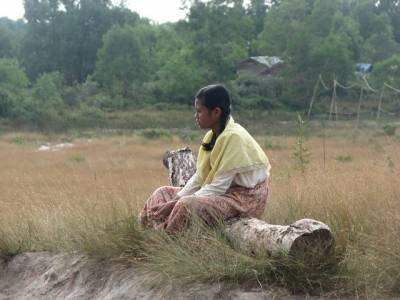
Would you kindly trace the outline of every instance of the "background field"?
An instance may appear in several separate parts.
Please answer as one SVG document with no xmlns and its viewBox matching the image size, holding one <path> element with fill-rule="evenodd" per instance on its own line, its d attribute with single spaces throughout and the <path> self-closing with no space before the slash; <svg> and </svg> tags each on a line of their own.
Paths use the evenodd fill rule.
<svg viewBox="0 0 400 300">
<path fill-rule="evenodd" d="M 249 258 L 229 246 L 223 238 L 207 230 L 201 234 L 195 230 L 183 235 L 177 240 L 149 231 L 144 231 L 136 225 L 136 215 L 151 192 L 158 187 L 167 184 L 167 172 L 161 162 L 163 151 L 188 145 L 196 151 L 203 132 L 192 129 L 148 129 L 132 131 L 95 131 L 48 134 L 3 131 L 0 140 L 0 250 L 4 258 L 26 250 L 84 251 L 91 255 L 124 259 L 137 264 L 150 272 L 156 271 L 155 282 L 181 282 L 227 280 L 235 282 L 267 282 L 285 286 L 295 291 L 358 295 L 399 293 L 400 255 L 398 235 L 400 227 L 400 139 L 398 135 L 385 134 L 381 126 L 364 124 L 362 130 L 354 130 L 351 123 L 327 124 L 323 127 L 317 123 L 301 137 L 294 122 L 282 122 L 268 127 L 252 122 L 251 130 L 270 158 L 272 166 L 271 193 L 263 219 L 269 223 L 287 224 L 306 217 L 318 219 L 330 225 L 336 237 L 336 260 L 333 265 L 310 272 L 293 264 L 286 268 L 277 267 L 277 263 L 262 257 Z M 54 151 L 38 151 L 39 146 L 46 144 L 70 143 L 74 146 Z M 299 151 L 298 140 L 305 149 L 302 154 L 307 159 L 302 163 L 294 157 Z M 281 134 L 282 128 L 287 128 L 285 135 Z"/>
</svg>

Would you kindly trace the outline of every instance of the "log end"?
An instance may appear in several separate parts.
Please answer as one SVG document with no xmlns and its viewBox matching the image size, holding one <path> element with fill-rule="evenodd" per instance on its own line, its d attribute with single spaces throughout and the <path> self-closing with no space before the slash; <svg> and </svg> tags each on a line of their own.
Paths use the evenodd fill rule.
<svg viewBox="0 0 400 300">
<path fill-rule="evenodd" d="M 335 242 L 332 234 L 329 228 L 324 224 L 325 226 L 314 229 L 308 232 L 302 234 L 295 239 L 292 244 L 289 253 L 290 256 L 293 257 L 307 265 L 311 266 L 315 265 L 319 265 L 323 263 L 329 262 L 334 255 L 334 250 Z"/>
</svg>

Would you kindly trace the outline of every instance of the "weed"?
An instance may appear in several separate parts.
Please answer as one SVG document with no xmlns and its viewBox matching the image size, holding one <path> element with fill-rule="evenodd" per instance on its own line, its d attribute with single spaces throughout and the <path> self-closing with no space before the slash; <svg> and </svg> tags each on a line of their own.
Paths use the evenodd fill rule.
<svg viewBox="0 0 400 300">
<path fill-rule="evenodd" d="M 297 133 L 298 133 L 296 142 L 293 151 L 292 156 L 295 161 L 295 168 L 301 171 L 302 174 L 304 174 L 310 161 L 310 155 L 311 155 L 308 148 L 306 147 L 305 142 L 305 132 L 307 128 L 307 124 L 303 120 L 300 115 L 299 113 L 297 116 Z"/>
<path fill-rule="evenodd" d="M 395 136 L 397 127 L 393 125 L 387 124 L 388 125 L 384 125 L 383 128 L 384 133 L 388 136 Z"/>
<path fill-rule="evenodd" d="M 337 155 L 335 159 L 340 162 L 351 162 L 353 160 L 352 156 L 348 155 L 339 155 L 338 157 Z"/>
<path fill-rule="evenodd" d="M 84 162 L 87 159 L 84 156 L 80 155 L 77 155 L 70 157 L 70 161 L 78 163 Z"/>
<path fill-rule="evenodd" d="M 26 143 L 26 142 L 24 138 L 20 136 L 15 136 L 17 137 L 13 137 L 11 140 L 11 143 L 18 145 L 22 145 Z"/>
<path fill-rule="evenodd" d="M 264 149 L 273 150 L 277 150 L 275 151 L 281 150 L 285 148 L 283 145 L 270 142 L 266 142 L 264 146 L 266 148 Z"/>
</svg>

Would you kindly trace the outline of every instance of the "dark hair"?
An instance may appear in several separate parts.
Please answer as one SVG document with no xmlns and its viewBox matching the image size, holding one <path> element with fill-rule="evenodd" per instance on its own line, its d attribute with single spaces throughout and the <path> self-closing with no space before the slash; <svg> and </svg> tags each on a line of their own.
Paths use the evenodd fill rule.
<svg viewBox="0 0 400 300">
<path fill-rule="evenodd" d="M 223 85 L 219 84 L 214 84 L 203 87 L 199 90 L 196 95 L 196 99 L 201 100 L 203 106 L 209 109 L 210 111 L 215 108 L 220 107 L 222 114 L 220 120 L 220 125 L 221 131 L 219 134 L 225 129 L 226 123 L 231 111 L 231 102 L 229 94 L 227 90 Z M 214 132 L 212 138 L 209 143 L 202 143 L 203 148 L 207 151 L 211 151 L 216 143 L 217 136 Z"/>
</svg>

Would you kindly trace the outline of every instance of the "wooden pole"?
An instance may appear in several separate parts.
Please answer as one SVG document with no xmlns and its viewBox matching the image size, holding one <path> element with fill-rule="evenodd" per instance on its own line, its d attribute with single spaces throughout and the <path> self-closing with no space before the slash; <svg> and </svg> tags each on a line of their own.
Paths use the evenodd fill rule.
<svg viewBox="0 0 400 300">
<path fill-rule="evenodd" d="M 333 90 L 331 100 L 329 115 L 329 121 L 333 120 L 332 119 L 332 112 L 333 114 L 334 107 L 336 100 L 336 79 L 334 79 L 333 88 Z"/>
<path fill-rule="evenodd" d="M 308 114 L 307 113 L 308 119 L 309 120 L 310 120 L 312 108 L 313 105 L 318 91 L 320 81 L 319 78 L 318 79 L 314 87 L 313 92 L 313 93 L 309 107 Z"/>
<path fill-rule="evenodd" d="M 359 126 L 360 116 L 361 107 L 363 98 L 363 92 L 364 88 L 362 86 L 361 88 L 360 95 L 358 105 L 357 114 L 356 127 L 357 130 Z"/>
<path fill-rule="evenodd" d="M 387 86 L 383 85 L 379 100 L 377 112 L 377 120 L 378 122 L 380 118 L 382 105 L 383 99 L 385 88 Z"/>
<path fill-rule="evenodd" d="M 337 121 L 338 115 L 337 100 L 337 91 L 336 89 L 337 85 L 337 81 L 335 81 L 336 83 L 334 87 L 334 103 L 335 117 L 335 121 Z"/>
</svg>

